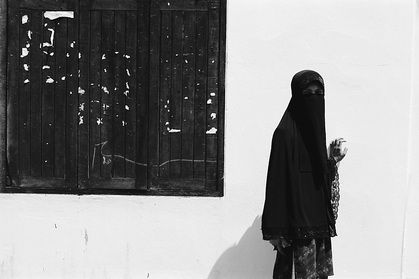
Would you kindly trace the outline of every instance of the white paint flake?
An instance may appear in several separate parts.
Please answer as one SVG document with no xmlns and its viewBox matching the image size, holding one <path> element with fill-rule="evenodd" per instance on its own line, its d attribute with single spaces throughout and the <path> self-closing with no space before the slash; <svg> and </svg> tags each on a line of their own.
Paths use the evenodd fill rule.
<svg viewBox="0 0 419 279">
<path fill-rule="evenodd" d="M 73 48 L 74 48 L 75 44 L 75 41 L 74 41 L 70 43 L 70 47 Z"/>
<path fill-rule="evenodd" d="M 30 30 L 27 31 L 28 37 L 29 39 L 33 39 L 31 38 L 32 36 L 32 31 Z"/>
<path fill-rule="evenodd" d="M 79 59 L 81 59 L 82 55 L 79 51 Z"/>
<path fill-rule="evenodd" d="M 23 66 L 25 71 L 29 71 L 29 65 L 28 64 L 24 64 Z"/>
<path fill-rule="evenodd" d="M 206 134 L 216 134 L 217 133 L 217 129 L 214 127 L 211 128 L 211 129 L 206 132 Z"/>
<path fill-rule="evenodd" d="M 28 48 L 25 47 L 21 49 L 21 56 L 19 57 L 23 58 L 26 57 L 29 53 L 29 52 Z"/>
<path fill-rule="evenodd" d="M 48 69 L 50 69 L 50 66 L 48 65 L 44 65 L 42 68 L 43 70 Z"/>
<path fill-rule="evenodd" d="M 25 79 L 24 82 L 26 84 L 30 82 L 30 80 L 29 79 Z"/>
<path fill-rule="evenodd" d="M 106 55 L 104 53 L 102 56 L 102 60 L 105 60 L 106 59 Z"/>
<path fill-rule="evenodd" d="M 126 84 L 126 89 L 130 89 L 129 83 L 127 81 Z"/>
<path fill-rule="evenodd" d="M 85 90 L 80 87 L 78 87 L 78 92 L 80 95 L 84 95 L 85 94 Z"/>
<path fill-rule="evenodd" d="M 44 17 L 49 19 L 51 20 L 55 20 L 55 19 L 64 17 L 67 18 L 74 18 L 74 11 L 45 11 L 44 13 Z"/>
<path fill-rule="evenodd" d="M 129 59 L 130 57 L 130 55 L 128 55 L 124 54 L 123 56 L 124 58 Z"/>
<path fill-rule="evenodd" d="M 210 96 L 214 97 L 216 95 L 215 92 L 211 92 L 210 95 Z"/>
<path fill-rule="evenodd" d="M 123 121 L 122 122 L 122 126 L 126 126 L 127 124 L 127 122 Z"/>
<path fill-rule="evenodd" d="M 47 78 L 46 83 L 53 83 L 54 81 L 55 80 L 50 77 L 48 77 L 48 80 Z"/>
<path fill-rule="evenodd" d="M 45 42 L 43 43 L 43 47 L 52 47 L 54 43 L 54 38 L 55 30 L 51 28 L 48 28 L 48 29 L 51 33 L 50 38 L 50 42 Z"/>
<path fill-rule="evenodd" d="M 125 109 L 128 110 L 129 110 L 129 106 L 127 105 L 125 105 Z"/>
<path fill-rule="evenodd" d="M 211 113 L 210 118 L 211 116 L 211 118 L 213 121 L 216 117 L 216 113 Z"/>
<path fill-rule="evenodd" d="M 168 128 L 169 133 L 179 133 L 182 131 L 179 129 L 170 129 Z"/>
<path fill-rule="evenodd" d="M 128 97 L 129 91 L 127 90 L 122 93 L 127 97 Z"/>
<path fill-rule="evenodd" d="M 108 87 L 102 86 L 102 89 L 104 93 L 109 94 L 110 94 L 109 90 L 106 88 Z"/>
<path fill-rule="evenodd" d="M 64 80 L 63 81 L 67 78 L 64 76 L 60 78 L 62 79 L 60 80 Z"/>
<path fill-rule="evenodd" d="M 131 76 L 129 69 L 126 69 L 127 76 Z"/>
<path fill-rule="evenodd" d="M 22 24 L 26 24 L 28 21 L 28 15 L 23 15 L 22 18 Z"/>
<path fill-rule="evenodd" d="M 98 125 L 102 125 L 103 123 L 103 119 L 98 117 L 97 118 L 97 122 L 96 120 L 97 124 Z"/>
<path fill-rule="evenodd" d="M 79 107 L 79 111 L 84 111 L 85 103 L 84 102 L 80 104 Z"/>
<path fill-rule="evenodd" d="M 210 99 L 208 99 L 207 102 L 207 104 L 212 104 L 212 100 Z"/>
<path fill-rule="evenodd" d="M 66 57 L 69 57 L 71 55 L 68 53 L 66 53 Z"/>
<path fill-rule="evenodd" d="M 85 117 L 83 116 L 79 116 L 79 125 L 82 125 L 84 122 L 83 118 Z"/>
</svg>

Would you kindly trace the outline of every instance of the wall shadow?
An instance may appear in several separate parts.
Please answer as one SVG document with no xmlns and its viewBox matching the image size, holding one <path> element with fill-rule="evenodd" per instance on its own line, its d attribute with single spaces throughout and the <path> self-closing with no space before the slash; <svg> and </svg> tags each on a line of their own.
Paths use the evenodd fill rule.
<svg viewBox="0 0 419 279">
<path fill-rule="evenodd" d="M 261 217 L 257 216 L 251 226 L 246 231 L 238 243 L 225 251 L 216 262 L 211 271 L 207 279 L 232 279 L 236 278 L 245 279 L 255 279 L 272 278 L 273 266 L 276 254 L 273 249 L 272 245 L 262 239 L 261 226 Z"/>
</svg>

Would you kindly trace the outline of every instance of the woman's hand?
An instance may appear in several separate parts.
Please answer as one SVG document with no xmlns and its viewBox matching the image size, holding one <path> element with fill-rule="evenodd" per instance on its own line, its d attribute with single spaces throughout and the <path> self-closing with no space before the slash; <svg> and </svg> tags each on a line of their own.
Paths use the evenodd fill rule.
<svg viewBox="0 0 419 279">
<path fill-rule="evenodd" d="M 283 249 L 290 246 L 291 244 L 291 242 L 281 238 L 279 239 L 273 239 L 268 241 L 275 247 L 276 251 L 277 249 L 281 254 L 285 255 Z"/>
<path fill-rule="evenodd" d="M 342 145 L 345 141 L 346 142 L 343 138 L 340 138 L 333 141 L 332 141 L 329 147 L 329 151 L 330 157 L 333 157 L 337 164 L 338 163 L 346 156 L 348 149 L 345 147 L 342 151 Z"/>
</svg>

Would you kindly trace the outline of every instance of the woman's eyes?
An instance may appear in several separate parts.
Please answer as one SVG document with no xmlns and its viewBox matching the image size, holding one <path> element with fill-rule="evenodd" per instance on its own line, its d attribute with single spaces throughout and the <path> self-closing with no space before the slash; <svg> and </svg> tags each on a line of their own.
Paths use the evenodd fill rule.
<svg viewBox="0 0 419 279">
<path fill-rule="evenodd" d="M 310 95 L 308 94 L 323 95 L 324 93 L 324 91 L 320 89 L 316 90 L 315 91 L 306 89 L 307 90 L 303 90 L 302 93 L 303 94 Z"/>
</svg>

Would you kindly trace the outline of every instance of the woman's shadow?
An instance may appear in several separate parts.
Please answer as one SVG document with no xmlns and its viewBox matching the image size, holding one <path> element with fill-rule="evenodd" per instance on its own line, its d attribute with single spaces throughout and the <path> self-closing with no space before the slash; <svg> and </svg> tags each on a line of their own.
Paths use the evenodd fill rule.
<svg viewBox="0 0 419 279">
<path fill-rule="evenodd" d="M 272 278 L 272 274 L 274 262 L 276 255 L 271 244 L 269 242 L 262 240 L 261 225 L 261 217 L 257 216 L 252 225 L 246 231 L 238 243 L 225 251 L 216 262 L 211 271 L 207 279 L 232 279 L 236 278 L 245 279 L 255 279 Z"/>
</svg>

